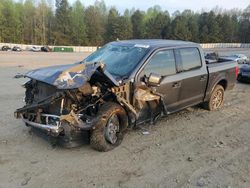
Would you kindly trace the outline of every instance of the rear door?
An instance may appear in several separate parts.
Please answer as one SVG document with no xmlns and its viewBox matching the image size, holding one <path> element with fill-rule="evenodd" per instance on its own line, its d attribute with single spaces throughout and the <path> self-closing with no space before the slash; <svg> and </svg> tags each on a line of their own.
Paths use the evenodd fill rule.
<svg viewBox="0 0 250 188">
<path fill-rule="evenodd" d="M 180 88 L 179 108 L 185 108 L 186 106 L 190 106 L 195 105 L 203 101 L 204 96 L 206 88 L 208 78 L 208 74 L 206 65 L 203 65 L 201 56 L 200 51 L 198 48 L 194 47 L 186 47 L 188 48 L 184 48 L 176 49 L 175 51 L 179 64 L 180 62 L 181 68 L 181 73 L 179 73 L 179 75 L 182 79 L 181 90 Z"/>
</svg>

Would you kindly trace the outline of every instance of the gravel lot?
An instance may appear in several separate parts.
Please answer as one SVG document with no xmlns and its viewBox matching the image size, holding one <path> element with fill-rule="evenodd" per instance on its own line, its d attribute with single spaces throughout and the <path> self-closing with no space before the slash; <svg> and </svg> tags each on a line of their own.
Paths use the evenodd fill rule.
<svg viewBox="0 0 250 188">
<path fill-rule="evenodd" d="M 246 188 L 250 188 L 250 116 L 249 101 L 250 85 L 237 83 L 235 89 L 226 93 L 225 107 L 218 111 L 210 112 L 197 107 L 189 108 L 161 120 L 154 126 L 145 125 L 137 130 L 129 131 L 120 147 L 107 153 L 102 153 L 92 150 L 88 145 L 74 149 L 66 149 L 58 147 L 52 148 L 47 141 L 31 132 L 20 120 L 14 119 L 13 114 L 15 109 L 23 106 L 22 100 L 25 91 L 20 85 L 26 80 L 12 78 L 18 73 L 23 73 L 30 69 L 51 65 L 71 63 L 82 59 L 88 54 L 80 53 L 64 53 L 0 52 L 0 171 L 0 188 L 31 187 L 53 187 L 57 188 L 80 187 L 164 187 L 177 187 Z M 225 49 L 215 49 L 223 54 L 242 53 L 250 55 L 250 49 Z M 143 130 L 148 130 L 150 134 L 146 135 L 141 134 Z"/>
</svg>

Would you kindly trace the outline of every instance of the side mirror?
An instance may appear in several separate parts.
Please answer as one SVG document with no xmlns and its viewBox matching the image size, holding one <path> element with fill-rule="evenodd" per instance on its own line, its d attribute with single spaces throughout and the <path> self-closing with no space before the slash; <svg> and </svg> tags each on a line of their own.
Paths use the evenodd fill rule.
<svg viewBox="0 0 250 188">
<path fill-rule="evenodd" d="M 158 74 L 154 73 L 150 73 L 150 74 L 148 78 L 148 85 L 155 86 L 159 86 L 160 83 L 162 79 L 162 76 Z"/>
</svg>

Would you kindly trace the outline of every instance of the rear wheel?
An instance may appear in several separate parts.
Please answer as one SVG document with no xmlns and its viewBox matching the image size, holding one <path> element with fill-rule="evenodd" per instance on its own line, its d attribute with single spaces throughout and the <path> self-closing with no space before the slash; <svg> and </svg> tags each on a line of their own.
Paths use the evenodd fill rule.
<svg viewBox="0 0 250 188">
<path fill-rule="evenodd" d="M 205 108 L 211 111 L 216 110 L 222 107 L 224 103 L 224 89 L 221 85 L 217 85 L 212 92 L 212 93 L 208 102 L 205 103 Z"/>
<path fill-rule="evenodd" d="M 102 106 L 101 107 L 98 113 L 98 121 L 91 133 L 90 139 L 90 143 L 91 147 L 99 151 L 103 151 L 103 152 L 111 150 L 120 145 L 123 139 L 124 133 L 128 125 L 128 121 L 126 112 L 121 106 L 117 104 L 112 102 L 108 102 Z"/>
</svg>

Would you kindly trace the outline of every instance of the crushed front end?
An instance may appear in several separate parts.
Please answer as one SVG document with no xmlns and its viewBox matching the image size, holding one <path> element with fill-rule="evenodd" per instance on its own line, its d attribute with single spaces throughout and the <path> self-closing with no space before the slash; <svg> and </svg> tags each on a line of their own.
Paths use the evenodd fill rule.
<svg viewBox="0 0 250 188">
<path fill-rule="evenodd" d="M 63 68 L 57 66 L 54 72 L 52 68 L 46 70 L 42 69 L 27 73 L 26 75 L 31 80 L 23 85 L 26 89 L 25 96 L 25 106 L 16 110 L 14 114 L 16 118 L 21 118 L 27 126 L 33 127 L 37 129 L 42 130 L 51 136 L 62 139 L 67 143 L 74 140 L 77 138 L 82 139 L 82 134 L 89 131 L 94 128 L 94 126 L 98 120 L 97 115 L 98 108 L 104 101 L 111 100 L 113 94 L 110 88 L 118 83 L 112 82 L 104 72 L 103 65 L 100 63 L 97 64 L 89 65 L 80 65 L 66 66 Z M 43 75 L 47 73 L 47 77 Z M 50 74 L 49 79 L 48 78 L 48 74 Z"/>
</svg>

